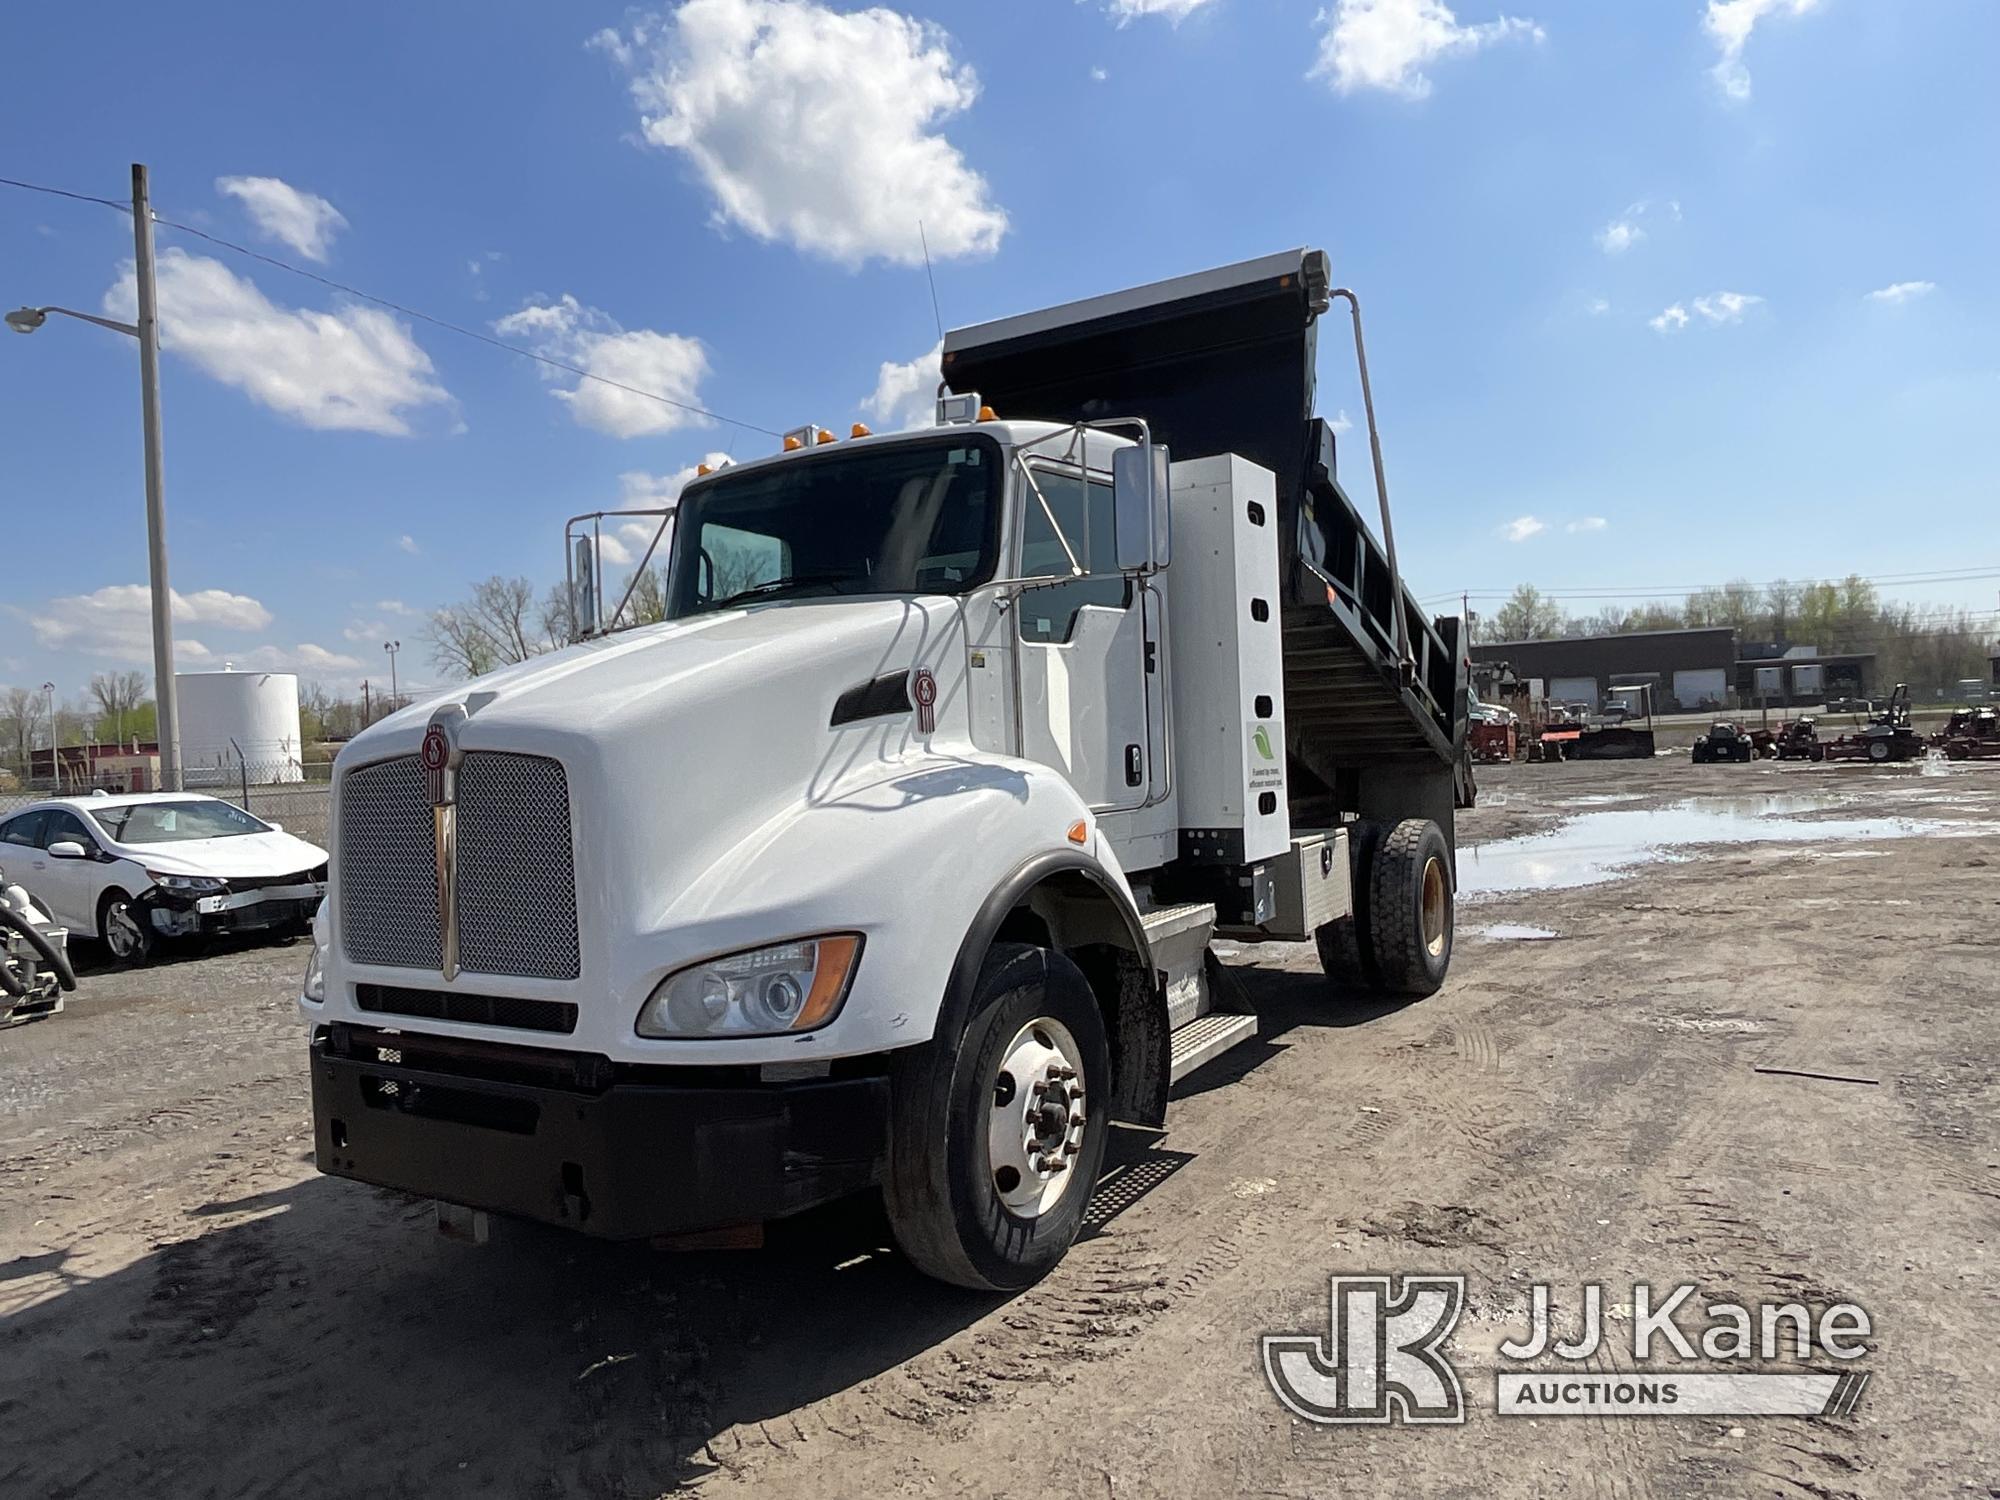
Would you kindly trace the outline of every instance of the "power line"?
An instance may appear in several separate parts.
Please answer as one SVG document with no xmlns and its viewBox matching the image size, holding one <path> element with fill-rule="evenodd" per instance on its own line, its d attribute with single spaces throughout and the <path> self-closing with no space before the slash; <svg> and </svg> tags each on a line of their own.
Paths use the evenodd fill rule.
<svg viewBox="0 0 2000 1500">
<path fill-rule="evenodd" d="M 103 205 L 130 214 L 130 204 L 96 196 L 4 177 L 0 177 L 0 184 L 57 197 Z"/>
<path fill-rule="evenodd" d="M 578 377 L 732 427 L 778 437 L 777 431 L 733 418 L 709 409 L 601 375 L 581 367 L 368 292 L 154 212 L 154 224 L 195 237 L 221 248 L 441 329 Z M 74 200 L 99 204 L 130 213 L 130 206 L 108 199 L 8 178 L 0 178 L 0 184 Z"/>
</svg>

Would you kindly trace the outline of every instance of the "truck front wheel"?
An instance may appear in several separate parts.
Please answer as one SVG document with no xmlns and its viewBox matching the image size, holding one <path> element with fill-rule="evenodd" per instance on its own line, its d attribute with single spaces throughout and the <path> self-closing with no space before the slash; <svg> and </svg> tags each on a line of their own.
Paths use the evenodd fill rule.
<svg viewBox="0 0 2000 1500">
<path fill-rule="evenodd" d="M 1076 1238 L 1103 1158 L 1110 1100 L 1110 1060 L 1102 1011 L 1081 970 L 1061 952 L 1020 944 L 995 944 L 983 964 L 963 1032 L 895 1055 L 892 1136 L 885 1200 L 896 1244 L 917 1269 L 934 1278 L 978 1290 L 1013 1291 L 1032 1285 L 1056 1265 Z"/>
<path fill-rule="evenodd" d="M 1454 932 L 1454 897 L 1448 846 L 1436 824 L 1410 818 L 1395 825 L 1377 848 L 1369 868 L 1368 933 L 1381 988 L 1389 994 L 1416 997 L 1431 995 L 1442 985 L 1449 966 Z"/>
</svg>

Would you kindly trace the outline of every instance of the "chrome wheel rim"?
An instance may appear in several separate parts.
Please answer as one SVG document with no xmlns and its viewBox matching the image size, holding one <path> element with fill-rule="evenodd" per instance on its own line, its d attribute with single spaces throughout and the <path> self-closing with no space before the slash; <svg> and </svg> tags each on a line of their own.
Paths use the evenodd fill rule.
<svg viewBox="0 0 2000 1500">
<path fill-rule="evenodd" d="M 1421 909 L 1422 936 L 1428 953 L 1434 958 L 1443 956 L 1449 932 L 1449 887 L 1442 860 L 1433 855 L 1426 862 L 1422 876 Z"/>
<path fill-rule="evenodd" d="M 1053 1018 L 1041 1017 L 1026 1023 L 1001 1052 L 989 1092 L 989 1176 L 1003 1205 L 1019 1217 L 1033 1219 L 1050 1212 L 1071 1188 L 1089 1119 L 1080 1049 L 1071 1033 Z"/>
</svg>

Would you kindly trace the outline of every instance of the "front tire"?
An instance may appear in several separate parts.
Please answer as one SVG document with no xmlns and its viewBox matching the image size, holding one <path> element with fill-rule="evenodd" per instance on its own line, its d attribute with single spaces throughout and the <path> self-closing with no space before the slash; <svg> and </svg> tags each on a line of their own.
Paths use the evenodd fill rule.
<svg viewBox="0 0 2000 1500">
<path fill-rule="evenodd" d="M 1033 1284 L 1055 1267 L 1077 1237 L 1106 1147 L 1111 1091 L 1110 1058 L 1102 1011 L 1081 970 L 1066 955 L 1042 947 L 995 943 L 982 965 L 963 1032 L 897 1053 L 892 1069 L 893 1115 L 889 1170 L 884 1195 L 895 1242 L 914 1267 L 933 1278 L 978 1291 L 1015 1291 Z"/>
<path fill-rule="evenodd" d="M 1449 850 L 1441 831 L 1431 822 L 1412 818 L 1398 823 L 1383 840 L 1371 861 L 1367 927 L 1381 989 L 1390 994 L 1418 998 L 1437 992 L 1449 968 L 1455 923 L 1454 899 Z"/>
<path fill-rule="evenodd" d="M 1895 750 L 1887 739 L 1876 739 L 1870 741 L 1867 748 L 1867 758 L 1874 763 L 1885 763 L 1891 760 Z"/>
<path fill-rule="evenodd" d="M 100 901 L 98 912 L 98 935 L 100 943 L 118 963 L 136 966 L 148 963 L 155 951 L 156 939 L 147 916 L 123 890 L 115 888 L 106 892 Z"/>
</svg>

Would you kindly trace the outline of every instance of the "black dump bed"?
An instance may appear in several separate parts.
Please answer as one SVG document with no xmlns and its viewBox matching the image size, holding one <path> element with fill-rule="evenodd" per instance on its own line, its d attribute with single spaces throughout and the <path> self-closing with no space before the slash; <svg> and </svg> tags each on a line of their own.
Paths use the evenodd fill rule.
<svg viewBox="0 0 2000 1500">
<path fill-rule="evenodd" d="M 1293 763 L 1294 821 L 1315 821 L 1314 796 L 1328 796 L 1339 809 L 1371 814 L 1405 798 L 1387 785 L 1456 764 L 1465 729 L 1465 654 L 1456 618 L 1429 621 L 1406 590 L 1400 591 L 1412 670 L 1401 672 L 1394 644 L 1391 576 L 1383 550 L 1336 479 L 1334 430 L 1313 414 L 1317 319 L 1329 306 L 1330 269 L 1323 251 L 1293 251 L 952 332 L 945 339 L 942 373 L 954 392 L 976 392 L 1003 417 L 1063 421 L 1142 417 L 1176 460 L 1233 452 L 1276 473 L 1280 521 L 1287 733 Z"/>
</svg>

